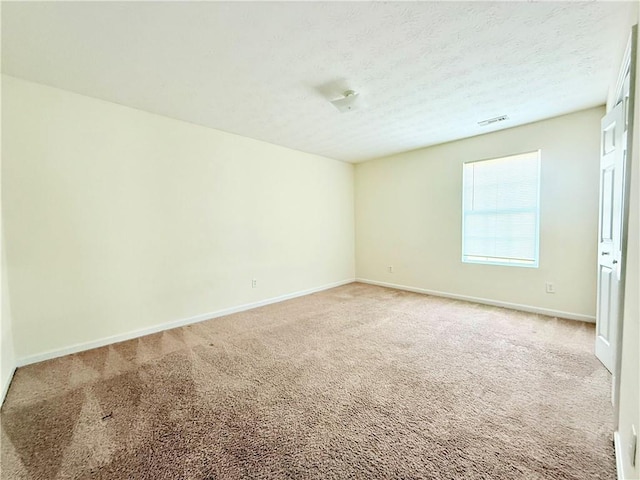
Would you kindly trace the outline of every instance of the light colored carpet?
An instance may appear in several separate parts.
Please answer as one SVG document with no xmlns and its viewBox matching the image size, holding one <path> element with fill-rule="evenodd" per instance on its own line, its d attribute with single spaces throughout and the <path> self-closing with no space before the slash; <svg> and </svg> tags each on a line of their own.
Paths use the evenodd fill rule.
<svg viewBox="0 0 640 480">
<path fill-rule="evenodd" d="M 2 412 L 1 479 L 281 479 L 378 478 L 391 479 L 615 479 L 608 373 L 593 356 L 594 329 L 592 325 L 354 283 L 325 292 L 18 369 Z"/>
</svg>

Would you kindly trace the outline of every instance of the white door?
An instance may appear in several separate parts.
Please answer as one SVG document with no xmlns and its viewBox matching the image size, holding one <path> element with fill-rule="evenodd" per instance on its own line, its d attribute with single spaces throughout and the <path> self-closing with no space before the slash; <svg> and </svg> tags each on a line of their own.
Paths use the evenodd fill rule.
<svg viewBox="0 0 640 480">
<path fill-rule="evenodd" d="M 618 323 L 620 313 L 620 282 L 622 247 L 622 218 L 624 191 L 624 173 L 626 145 L 624 101 L 619 104 L 602 119 L 601 132 L 600 196 L 598 254 L 598 271 L 596 337 L 595 354 L 609 371 L 613 373 L 616 366 Z"/>
</svg>

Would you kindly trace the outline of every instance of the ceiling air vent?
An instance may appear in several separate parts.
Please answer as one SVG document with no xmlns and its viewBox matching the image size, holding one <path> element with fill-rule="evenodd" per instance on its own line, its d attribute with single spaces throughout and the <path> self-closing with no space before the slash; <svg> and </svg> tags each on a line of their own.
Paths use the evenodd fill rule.
<svg viewBox="0 0 640 480">
<path fill-rule="evenodd" d="M 497 117 L 496 117 L 478 122 L 479 127 L 480 126 L 487 126 L 496 123 L 508 120 L 508 116 L 506 115 L 502 115 Z"/>
</svg>

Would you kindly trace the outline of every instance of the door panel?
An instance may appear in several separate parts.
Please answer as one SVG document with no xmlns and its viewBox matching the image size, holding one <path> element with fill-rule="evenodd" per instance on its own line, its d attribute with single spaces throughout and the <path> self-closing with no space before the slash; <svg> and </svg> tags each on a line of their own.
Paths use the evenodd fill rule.
<svg viewBox="0 0 640 480">
<path fill-rule="evenodd" d="M 612 214 L 614 185 L 614 173 L 613 168 L 607 168 L 602 171 L 602 191 L 601 200 L 602 204 L 601 213 L 601 229 L 600 242 L 613 242 L 613 226 L 612 222 L 613 218 Z"/>
<path fill-rule="evenodd" d="M 610 316 L 612 288 L 612 276 L 613 271 L 609 268 L 604 266 L 600 266 L 600 274 L 599 305 L 599 316 L 607 318 Z M 597 326 L 598 335 L 604 342 L 609 343 L 610 333 L 610 322 L 599 322 Z"/>
<path fill-rule="evenodd" d="M 595 354 L 611 373 L 615 369 L 618 322 L 620 311 L 620 279 L 622 235 L 622 205 L 624 193 L 625 123 L 624 114 L 625 110 L 624 101 L 620 103 L 602 119 L 600 180 L 600 201 L 598 259 L 597 326 Z"/>
</svg>

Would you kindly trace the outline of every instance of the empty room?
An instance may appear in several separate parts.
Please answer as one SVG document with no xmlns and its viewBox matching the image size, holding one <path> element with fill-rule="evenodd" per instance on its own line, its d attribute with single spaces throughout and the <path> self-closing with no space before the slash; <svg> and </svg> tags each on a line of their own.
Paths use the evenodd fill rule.
<svg viewBox="0 0 640 480">
<path fill-rule="evenodd" d="M 260 479 L 639 479 L 640 379 L 640 108 L 636 105 L 639 2 L 339 2 L 5 1 L 1 2 L 1 197 L 0 480 L 126 479 L 166 480 Z"/>
</svg>

